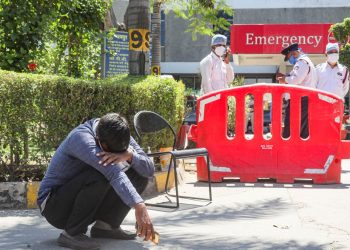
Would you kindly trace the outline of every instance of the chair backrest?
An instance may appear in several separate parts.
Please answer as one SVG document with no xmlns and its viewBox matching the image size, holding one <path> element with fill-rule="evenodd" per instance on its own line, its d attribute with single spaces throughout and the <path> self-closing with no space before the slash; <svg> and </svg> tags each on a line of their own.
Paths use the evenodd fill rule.
<svg viewBox="0 0 350 250">
<path fill-rule="evenodd" d="M 160 115 L 154 112 L 150 111 L 139 111 L 134 117 L 134 126 L 136 134 L 139 140 L 141 141 L 141 134 L 154 133 L 158 132 L 164 129 L 169 129 L 172 133 L 174 138 L 173 143 L 173 149 L 175 148 L 176 142 L 176 134 L 174 130 L 170 124 Z"/>
</svg>

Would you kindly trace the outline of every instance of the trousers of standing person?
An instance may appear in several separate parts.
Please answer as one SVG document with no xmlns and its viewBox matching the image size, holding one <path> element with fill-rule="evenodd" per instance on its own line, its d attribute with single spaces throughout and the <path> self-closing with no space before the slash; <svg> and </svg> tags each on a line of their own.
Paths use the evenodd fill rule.
<svg viewBox="0 0 350 250">
<path fill-rule="evenodd" d="M 301 98 L 301 111 L 300 130 L 300 137 L 304 139 L 306 139 L 309 135 L 308 116 L 308 97 L 305 96 Z M 286 138 L 290 137 L 290 113 L 291 115 L 290 108 L 290 100 L 287 100 L 287 104 L 285 114 L 284 127 L 282 137 Z"/>
</svg>

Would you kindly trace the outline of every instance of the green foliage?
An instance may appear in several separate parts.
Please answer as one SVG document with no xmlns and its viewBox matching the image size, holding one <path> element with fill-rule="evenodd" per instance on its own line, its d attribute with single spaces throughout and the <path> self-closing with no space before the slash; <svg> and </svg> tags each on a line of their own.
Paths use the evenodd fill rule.
<svg viewBox="0 0 350 250">
<path fill-rule="evenodd" d="M 228 116 L 227 120 L 228 126 L 228 135 L 232 137 L 235 133 L 236 124 L 235 120 L 236 116 L 236 100 L 234 96 L 229 96 L 228 99 Z"/>
<path fill-rule="evenodd" d="M 331 26 L 330 31 L 334 33 L 333 34 L 337 41 L 341 43 L 342 45 L 340 52 L 340 57 L 339 61 L 343 64 L 350 68 L 350 46 L 349 42 L 350 36 L 350 17 L 343 19 L 343 22 L 334 24 Z"/>
<path fill-rule="evenodd" d="M 60 1 L 52 15 L 52 21 L 46 34 L 46 44 L 48 52 L 39 65 L 44 65 L 41 69 L 45 73 L 50 73 L 59 74 L 76 77 L 97 77 L 100 70 L 100 58 L 101 46 L 103 39 L 103 33 L 101 33 L 101 26 L 107 11 L 110 7 L 111 1 L 99 0 L 77 0 L 73 1 Z"/>
<path fill-rule="evenodd" d="M 196 40 L 198 34 L 211 36 L 217 31 L 222 30 L 226 30 L 229 28 L 230 24 L 224 17 L 219 17 L 219 13 L 223 13 L 233 17 L 233 11 L 230 6 L 227 5 L 225 0 L 177 0 L 175 1 L 164 1 L 170 9 L 174 11 L 175 15 L 181 18 L 189 21 L 189 25 L 186 32 L 192 32 L 192 39 Z"/>
<path fill-rule="evenodd" d="M 132 90 L 134 103 L 133 104 L 135 110 L 150 110 L 160 114 L 170 123 L 175 130 L 176 130 L 180 127 L 184 113 L 184 98 L 185 88 L 183 84 L 177 82 L 170 78 L 154 77 L 148 77 L 143 81 L 132 86 Z M 141 144 L 144 146 L 151 146 L 152 150 L 158 149 L 161 147 L 172 146 L 172 141 L 169 134 L 160 134 L 162 135 L 158 138 L 152 135 L 150 136 L 145 136 L 146 140 Z M 163 103 L 163 106 L 158 104 Z"/>
<path fill-rule="evenodd" d="M 184 107 L 184 85 L 172 79 L 165 79 L 153 76 L 141 77 L 122 75 L 105 80 L 91 81 L 57 76 L 16 73 L 4 71 L 0 71 L 0 168 L 5 169 L 10 176 L 9 181 L 15 178 L 14 174 L 19 167 L 30 165 L 46 166 L 54 151 L 71 130 L 84 120 L 101 116 L 109 112 L 117 112 L 126 117 L 131 125 L 134 114 L 140 110 L 152 110 L 159 113 L 167 119 L 174 128 L 178 127 L 182 120 Z M 153 145 L 158 148 L 164 145 L 169 145 L 169 136 L 160 134 L 156 139 L 152 138 L 144 141 L 144 145 Z"/>
<path fill-rule="evenodd" d="M 345 24 L 343 23 L 336 23 L 331 26 L 331 31 L 332 31 L 334 36 L 336 40 L 342 43 L 346 42 L 346 40 L 347 36 L 348 36 L 345 28 Z"/>
<path fill-rule="evenodd" d="M 343 64 L 346 65 L 349 70 L 350 68 L 350 43 L 348 43 L 341 49 L 339 61 Z"/>
<path fill-rule="evenodd" d="M 242 76 L 238 75 L 236 75 L 233 81 L 229 83 L 229 87 L 235 87 L 244 85 L 244 80 L 246 79 Z"/>
<path fill-rule="evenodd" d="M 43 36 L 49 20 L 49 16 L 55 4 L 48 0 L 36 1 L 38 0 L 28 0 L 24 1 L 18 0 L 0 0 L 0 68 L 15 71 L 27 71 L 27 66 L 29 61 L 34 59 L 39 56 L 43 48 Z"/>
<path fill-rule="evenodd" d="M 76 77 L 89 77 L 98 78 L 100 70 L 100 58 L 101 46 L 104 35 L 101 30 L 105 15 L 111 4 L 111 0 L 76 0 L 68 1 L 58 0 L 54 1 L 44 0 L 40 1 L 34 0 L 18 1 L 0 0 L 0 68 L 20 72 L 27 72 L 27 68 L 28 62 L 34 60 L 39 64 L 38 73 L 49 73 L 58 74 Z"/>
<path fill-rule="evenodd" d="M 235 133 L 236 121 L 235 123 L 236 113 L 236 100 L 234 96 L 228 98 L 228 132 L 230 136 L 233 136 Z M 244 85 L 244 77 L 242 76 L 236 75 L 233 81 L 229 83 L 229 86 L 230 88 L 237 87 Z"/>
</svg>

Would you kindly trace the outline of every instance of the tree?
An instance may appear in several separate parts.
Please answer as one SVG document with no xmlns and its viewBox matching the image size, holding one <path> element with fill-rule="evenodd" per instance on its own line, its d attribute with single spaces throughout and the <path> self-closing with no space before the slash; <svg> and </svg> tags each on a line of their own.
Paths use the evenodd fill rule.
<svg viewBox="0 0 350 250">
<path fill-rule="evenodd" d="M 57 5 L 57 9 L 54 13 L 48 35 L 49 45 L 55 44 L 55 52 L 53 56 L 54 72 L 56 74 L 60 72 L 68 76 L 77 77 L 82 77 L 85 72 L 94 68 L 95 71 L 99 71 L 100 63 L 100 46 L 103 40 L 103 22 L 107 12 L 111 5 L 111 0 L 81 0 L 67 1 L 61 0 Z"/>
<path fill-rule="evenodd" d="M 153 6 L 153 10 L 151 22 L 152 45 L 152 55 L 151 68 L 152 72 L 151 73 L 156 75 L 160 75 L 160 71 L 161 51 L 161 43 L 160 39 L 161 33 L 161 7 L 162 1 L 160 0 L 154 0 Z"/>
<path fill-rule="evenodd" d="M 44 34 L 47 28 L 47 25 L 50 19 L 51 10 L 55 8 L 55 3 L 49 0 L 44 0 L 40 1 L 34 0 L 28 0 L 24 1 L 18 0 L 0 0 L 0 68 L 17 72 L 26 71 L 29 62 L 37 57 L 44 50 Z"/>
<path fill-rule="evenodd" d="M 18 71 L 26 71 L 29 62 L 34 60 L 39 62 L 38 72 L 60 74 L 76 77 L 86 76 L 87 73 L 93 70 L 98 73 L 100 66 L 100 53 L 101 43 L 104 33 L 101 32 L 103 22 L 106 14 L 111 5 L 111 0 L 73 0 L 69 1 L 59 0 L 28 0 L 24 1 L 16 0 L 0 0 L 0 67 L 4 69 Z"/>
<path fill-rule="evenodd" d="M 177 16 L 189 21 L 189 25 L 186 31 L 192 33 L 192 39 L 196 40 L 198 34 L 212 36 L 216 32 L 220 30 L 226 30 L 229 28 L 230 24 L 226 19 L 218 14 L 226 14 L 229 16 L 233 16 L 233 9 L 227 5 L 225 0 L 165 0 L 166 5 L 167 5 L 166 9 L 172 9 Z"/>
<path fill-rule="evenodd" d="M 132 75 L 143 75 L 148 72 L 149 64 L 149 36 L 150 38 L 149 26 L 150 22 L 149 18 L 150 0 L 130 0 L 124 19 L 127 28 L 129 33 L 129 73 Z"/>
<path fill-rule="evenodd" d="M 171 9 L 179 17 L 189 21 L 189 25 L 186 32 L 191 32 L 193 40 L 196 40 L 198 34 L 207 35 L 211 36 L 217 31 L 221 29 L 227 29 L 230 24 L 225 18 L 219 16 L 220 11 L 233 16 L 233 10 L 226 4 L 224 0 L 153 0 L 153 12 L 154 16 L 153 21 L 157 22 L 152 24 L 152 67 L 160 67 L 160 15 L 161 5 L 164 4 L 167 10 Z M 143 21 L 145 22 L 137 22 L 141 19 L 140 16 L 148 15 L 146 8 L 149 9 L 150 5 L 149 1 L 144 0 L 140 1 L 130 0 L 129 3 L 128 10 L 125 15 L 125 20 L 128 30 L 133 29 L 149 29 L 149 22 L 148 18 Z M 129 60 L 129 70 L 130 74 L 138 74 L 137 65 L 139 64 L 138 57 L 131 56 Z M 138 37 L 134 36 L 130 36 L 130 43 L 133 43 Z M 143 8 L 136 9 L 137 2 Z M 131 55 L 135 52 L 132 52 L 128 55 Z M 133 12 L 129 11 L 133 8 Z M 143 38 L 147 39 L 147 35 Z M 133 26 L 130 26 L 131 22 Z"/>
<path fill-rule="evenodd" d="M 339 62 L 347 66 L 348 70 L 350 67 L 350 42 L 349 44 L 350 38 L 350 17 L 343 19 L 343 22 L 334 24 L 331 26 L 330 31 L 334 33 L 333 34 L 336 40 L 341 44 L 340 57 Z"/>
</svg>

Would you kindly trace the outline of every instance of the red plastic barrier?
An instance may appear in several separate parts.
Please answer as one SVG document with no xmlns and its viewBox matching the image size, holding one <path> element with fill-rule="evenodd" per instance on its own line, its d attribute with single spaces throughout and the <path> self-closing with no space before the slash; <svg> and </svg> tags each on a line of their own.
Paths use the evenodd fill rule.
<svg viewBox="0 0 350 250">
<path fill-rule="evenodd" d="M 350 158 L 350 142 L 340 140 L 341 123 L 343 119 L 343 101 L 334 95 L 324 92 L 296 86 L 269 84 L 255 84 L 257 85 L 244 86 L 211 93 L 201 97 L 197 102 L 197 125 L 192 125 L 189 132 L 189 138 L 197 143 L 197 147 L 204 147 L 208 149 L 211 162 L 211 177 L 213 182 L 220 182 L 226 177 L 237 177 L 242 182 L 255 182 L 260 178 L 271 178 L 280 183 L 292 183 L 297 179 L 312 179 L 314 183 L 340 183 L 341 165 L 341 159 Z M 254 95 L 254 136 L 251 140 L 245 137 L 245 101 L 248 94 Z M 263 135 L 263 97 L 265 93 L 272 93 L 272 102 L 271 139 Z M 290 138 L 282 138 L 282 97 L 285 93 L 289 93 L 291 98 L 290 105 Z M 309 118 L 309 137 L 305 139 L 300 138 L 300 110 L 301 100 L 303 96 L 308 96 L 309 106 L 308 110 Z M 227 131 L 228 97 L 234 96 L 236 101 L 236 123 L 234 136 L 230 137 Z M 207 170 L 203 159 L 197 158 L 197 179 L 203 181 L 207 181 Z"/>
</svg>

